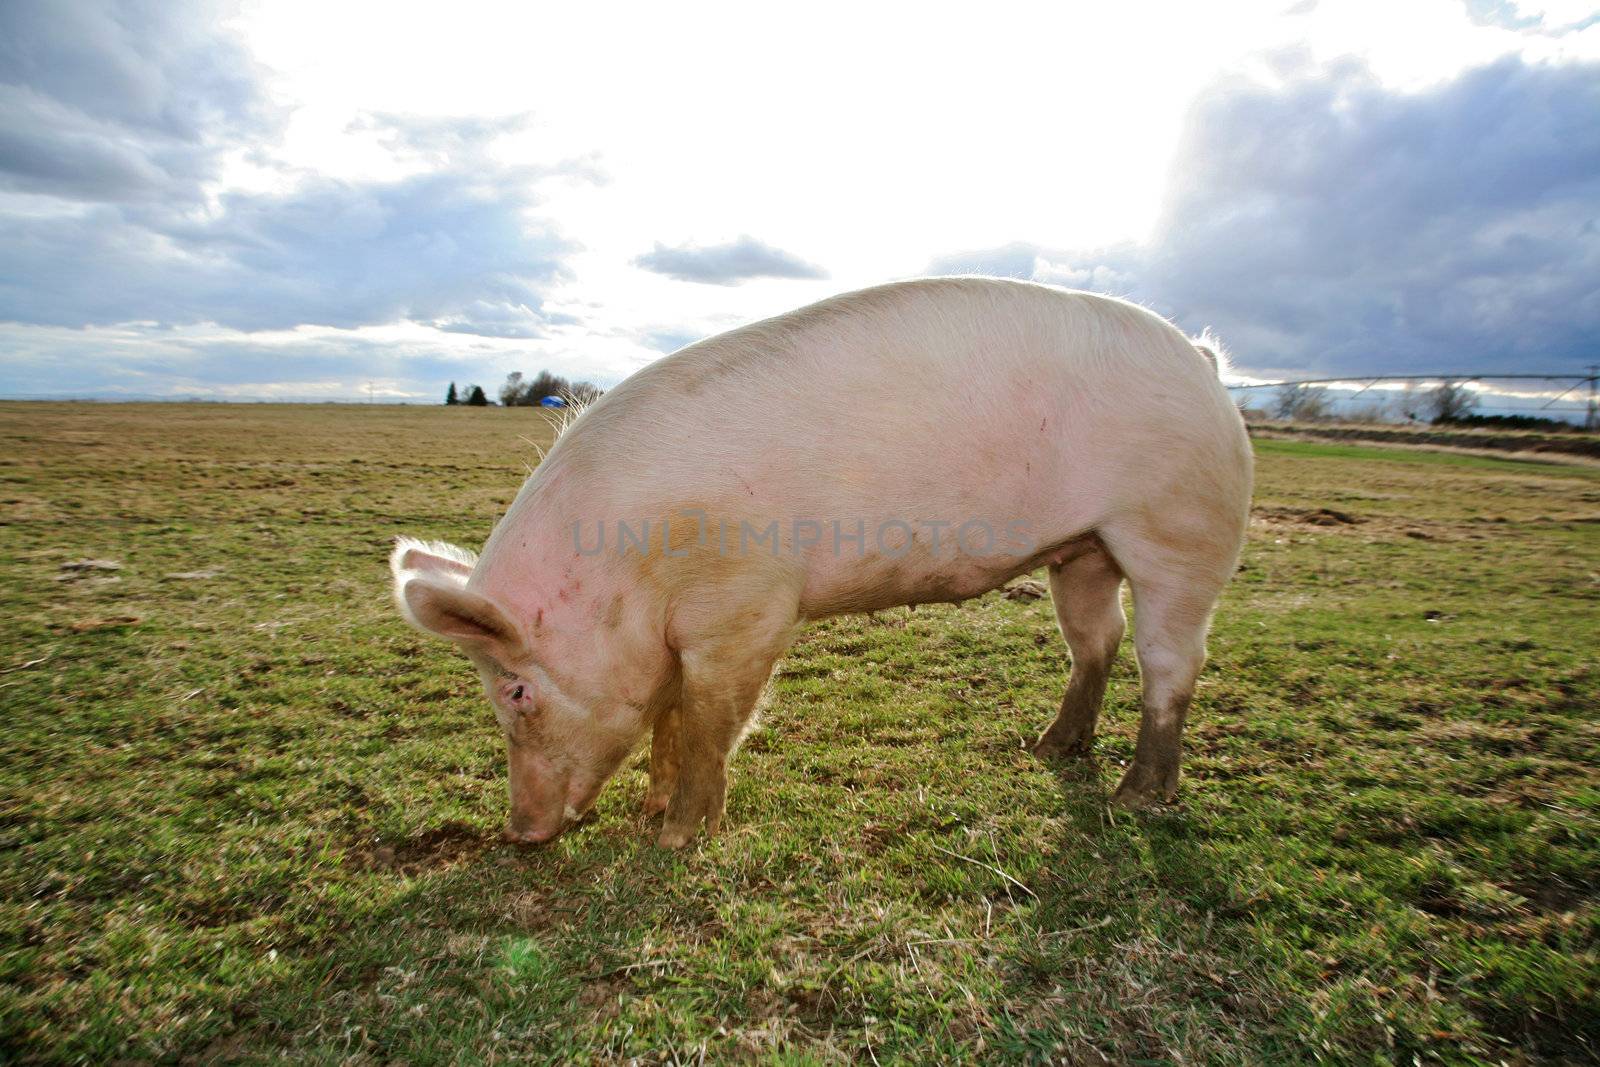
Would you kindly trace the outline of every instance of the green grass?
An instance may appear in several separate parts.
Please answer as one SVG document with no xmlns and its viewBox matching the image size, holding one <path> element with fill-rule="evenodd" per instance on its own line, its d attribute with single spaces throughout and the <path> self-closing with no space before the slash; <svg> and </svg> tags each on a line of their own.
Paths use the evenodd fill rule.
<svg viewBox="0 0 1600 1067">
<path fill-rule="evenodd" d="M 1503 457 L 1451 451 L 1385 447 L 1378 445 L 1351 445 L 1322 442 L 1303 442 L 1271 437 L 1254 440 L 1257 455 L 1294 455 L 1310 457 L 1368 460 L 1380 458 L 1393 461 L 1463 467 L 1500 472 L 1531 466 L 1544 470 L 1551 465 L 1551 459 L 1536 456 L 1531 453 L 1510 455 Z M 1570 473 L 1575 477 L 1600 479 L 1600 467 L 1582 465 Z M 1558 455 L 1552 459 L 1561 462 L 1565 457 Z"/>
<path fill-rule="evenodd" d="M 503 754 L 466 662 L 403 627 L 388 604 L 387 541 L 401 532 L 479 544 L 514 493 L 545 425 L 536 412 L 334 407 L 85 406 L 0 404 L 0 713 L 0 1060 L 599 1061 L 1067 1060 L 1159 1063 L 1591 1060 L 1600 1048 L 1600 673 L 1600 479 L 1592 469 L 1354 446 L 1261 441 L 1256 516 L 1243 569 L 1220 610 L 1192 721 L 1180 804 L 1154 815 L 1113 813 L 1104 801 L 1133 745 L 1138 680 L 1127 649 L 1115 672 L 1097 762 L 1052 770 L 1023 751 L 1054 714 L 1069 662 L 1047 602 L 980 601 L 814 625 L 780 667 L 763 723 L 738 756 L 724 833 L 687 853 L 659 852 L 639 811 L 645 776 L 636 758 L 602 797 L 594 822 L 541 851 L 502 845 Z M 119 562 L 115 571 L 63 571 L 84 557 Z"/>
</svg>

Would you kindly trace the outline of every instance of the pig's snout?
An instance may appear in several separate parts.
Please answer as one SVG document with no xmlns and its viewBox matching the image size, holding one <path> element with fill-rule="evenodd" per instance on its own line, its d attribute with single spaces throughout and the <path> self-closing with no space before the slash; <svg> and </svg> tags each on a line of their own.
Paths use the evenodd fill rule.
<svg viewBox="0 0 1600 1067">
<path fill-rule="evenodd" d="M 519 843 L 538 844 L 549 842 L 561 834 L 573 821 L 571 808 L 564 810 L 560 804 L 528 807 L 514 803 L 505 832 L 506 839 Z"/>
<path fill-rule="evenodd" d="M 510 810 L 504 837 L 518 843 L 543 844 L 557 837 L 568 823 L 570 810 L 565 803 L 566 777 L 530 749 L 514 745 L 509 749 L 510 791 Z"/>
<path fill-rule="evenodd" d="M 579 811 L 569 804 L 565 808 L 559 821 L 552 824 L 539 825 L 532 819 L 518 819 L 514 814 L 505 831 L 505 839 L 522 844 L 542 844 L 553 840 L 570 827 L 582 820 L 587 813 Z"/>
<path fill-rule="evenodd" d="M 513 843 L 535 845 L 543 844 L 552 840 L 562 832 L 564 825 L 559 825 L 553 828 L 545 827 L 519 827 L 516 823 L 508 824 L 504 834 L 505 838 Z"/>
</svg>

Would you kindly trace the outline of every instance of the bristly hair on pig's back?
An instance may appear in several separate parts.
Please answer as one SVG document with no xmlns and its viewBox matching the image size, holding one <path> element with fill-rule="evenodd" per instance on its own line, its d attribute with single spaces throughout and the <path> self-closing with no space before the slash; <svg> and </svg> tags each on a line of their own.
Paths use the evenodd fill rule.
<svg viewBox="0 0 1600 1067">
<path fill-rule="evenodd" d="M 554 410 L 554 439 L 559 439 L 566 431 L 599 397 L 597 396 L 582 400 L 565 391 L 561 394 L 566 406 Z"/>
<path fill-rule="evenodd" d="M 1198 337 L 1191 338 L 1191 342 L 1199 353 L 1210 363 L 1219 376 L 1231 366 L 1228 350 L 1210 326 L 1206 326 Z"/>
</svg>

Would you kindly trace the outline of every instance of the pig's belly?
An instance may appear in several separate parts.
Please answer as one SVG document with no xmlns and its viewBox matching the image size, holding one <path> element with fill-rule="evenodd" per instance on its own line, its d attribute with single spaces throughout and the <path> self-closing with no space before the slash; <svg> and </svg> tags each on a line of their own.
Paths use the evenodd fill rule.
<svg viewBox="0 0 1600 1067">
<path fill-rule="evenodd" d="M 823 545 L 809 557 L 799 613 L 806 618 L 872 611 L 913 604 L 961 601 L 984 594 L 1040 566 L 1067 562 L 1100 548 L 1096 534 L 1086 531 L 1014 540 L 987 552 L 965 551 L 982 547 L 976 530 L 965 544 L 941 545 L 936 553 L 930 539 L 914 539 L 908 547 L 894 546 L 885 551 L 877 550 L 870 535 L 865 551 L 834 551 L 832 545 Z"/>
</svg>

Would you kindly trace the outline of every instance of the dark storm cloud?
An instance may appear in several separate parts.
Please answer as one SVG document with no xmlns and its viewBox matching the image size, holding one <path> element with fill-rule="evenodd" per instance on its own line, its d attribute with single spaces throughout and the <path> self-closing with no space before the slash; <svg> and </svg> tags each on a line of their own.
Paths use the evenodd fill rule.
<svg viewBox="0 0 1600 1067">
<path fill-rule="evenodd" d="M 756 278 L 824 279 L 829 275 L 820 267 L 809 263 L 790 253 L 766 244 L 748 235 L 743 235 L 735 241 L 713 245 L 686 244 L 672 247 L 657 243 L 653 251 L 638 256 L 633 262 L 638 267 L 676 280 L 719 285 L 734 285 Z"/>
<path fill-rule="evenodd" d="M 292 185 L 284 192 L 203 195 L 229 153 L 260 149 L 273 142 L 285 117 L 265 101 L 260 75 L 241 48 L 216 29 L 218 13 L 209 6 L 127 3 L 0 4 L 0 188 L 32 195 L 0 208 L 0 320 L 32 325 L 86 326 L 145 321 L 176 325 L 211 322 L 246 331 L 313 325 L 348 327 L 412 320 L 463 333 L 532 339 L 560 320 L 543 312 L 542 297 L 576 246 L 534 215 L 537 182 L 556 176 L 601 180 L 592 161 L 576 161 L 549 167 L 511 166 L 493 160 L 486 149 L 498 138 L 525 129 L 526 118 L 367 116 L 354 126 L 352 136 L 370 136 L 427 170 L 398 180 L 353 182 L 285 171 Z"/>
<path fill-rule="evenodd" d="M 273 134 L 284 117 L 259 91 L 259 72 L 242 48 L 213 29 L 218 13 L 213 5 L 176 5 L 164 1 L 94 4 L 69 2 L 0 4 L 0 187 L 70 199 L 116 201 L 193 198 L 227 150 Z"/>
<path fill-rule="evenodd" d="M 994 251 L 996 272 L 1014 276 L 1029 250 L 1037 254 L 1031 276 L 1132 296 L 1170 315 L 1190 330 L 1213 325 L 1231 345 L 1238 365 L 1267 373 L 1568 371 L 1590 362 L 1600 330 L 1600 83 L 1600 64 L 1531 65 L 1509 58 L 1418 94 L 1387 91 L 1359 62 L 1298 71 L 1281 87 L 1236 80 L 1217 86 L 1198 102 L 1176 160 L 1164 216 L 1147 247 L 1071 252 L 1014 246 Z"/>
<path fill-rule="evenodd" d="M 553 231 L 523 218 L 532 201 L 522 187 L 487 187 L 475 176 L 444 171 L 386 183 L 349 183 L 313 178 L 288 194 L 229 194 L 215 216 L 102 206 L 69 217 L 0 216 L 0 242 L 8 262 L 0 271 L 0 319 L 32 324 L 78 326 L 149 320 L 172 324 L 211 322 L 243 330 L 278 329 L 304 324 L 350 327 L 402 320 L 448 320 L 457 331 L 469 332 L 476 311 L 494 308 L 492 335 L 503 336 L 514 315 L 528 337 L 547 321 L 540 310 L 543 285 L 563 275 L 562 260 L 574 247 Z"/>
</svg>

